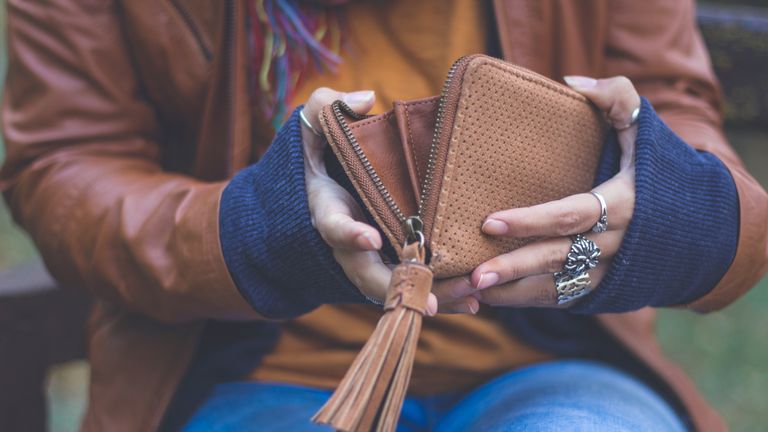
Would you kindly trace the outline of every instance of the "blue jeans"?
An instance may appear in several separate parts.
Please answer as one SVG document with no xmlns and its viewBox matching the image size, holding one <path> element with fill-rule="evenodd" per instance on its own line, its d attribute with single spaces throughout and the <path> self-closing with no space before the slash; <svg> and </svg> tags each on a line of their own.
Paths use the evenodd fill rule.
<svg viewBox="0 0 768 432">
<path fill-rule="evenodd" d="M 576 360 L 563 360 L 539 364 L 510 372 L 500 376 L 466 394 L 422 397 L 408 397 L 405 401 L 398 428 L 399 431 L 679 431 L 686 430 L 679 417 L 658 395 L 642 383 L 624 373 L 599 363 Z M 330 391 L 291 385 L 256 382 L 234 382 L 219 385 L 188 422 L 184 430 L 188 432 L 211 431 L 328 431 L 326 427 L 312 424 L 309 419 L 331 395 Z"/>
</svg>

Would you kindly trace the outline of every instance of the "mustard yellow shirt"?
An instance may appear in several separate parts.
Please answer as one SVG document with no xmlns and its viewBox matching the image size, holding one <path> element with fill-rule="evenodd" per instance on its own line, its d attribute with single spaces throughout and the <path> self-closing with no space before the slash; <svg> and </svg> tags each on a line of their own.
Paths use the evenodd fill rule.
<svg viewBox="0 0 768 432">
<path fill-rule="evenodd" d="M 349 45 L 343 56 L 343 62 L 336 76 L 327 74 L 311 78 L 298 89 L 296 103 L 304 103 L 315 88 L 324 86 L 343 91 L 374 90 L 377 98 L 374 113 L 391 110 L 393 100 L 418 98 L 439 94 L 446 74 L 453 61 L 463 55 L 485 51 L 490 17 L 487 2 L 472 0 L 373 0 L 351 3 L 345 10 L 348 28 L 345 35 Z M 410 388 L 411 393 L 423 395 L 466 390 L 506 371 L 551 357 L 520 342 L 491 317 L 491 313 L 483 308 L 477 316 L 445 315 L 425 318 L 416 356 Z M 277 346 L 251 375 L 254 380 L 282 382 L 334 389 L 372 332 L 382 312 L 379 307 L 358 305 L 330 305 L 283 324 L 283 331 Z"/>
</svg>

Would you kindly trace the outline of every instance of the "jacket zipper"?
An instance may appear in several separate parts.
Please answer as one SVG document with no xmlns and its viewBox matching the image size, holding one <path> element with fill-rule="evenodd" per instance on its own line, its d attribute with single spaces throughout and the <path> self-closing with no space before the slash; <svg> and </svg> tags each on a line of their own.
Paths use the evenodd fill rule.
<svg viewBox="0 0 768 432">
<path fill-rule="evenodd" d="M 226 54 L 225 65 L 226 75 L 229 82 L 226 90 L 227 94 L 226 97 L 231 111 L 228 126 L 227 137 L 228 143 L 227 150 L 228 170 L 231 176 L 234 166 L 234 148 L 236 141 L 235 135 L 237 118 L 237 108 L 235 98 L 235 89 L 236 85 L 235 68 L 236 43 L 237 21 L 237 12 L 235 2 L 237 0 L 226 0 L 227 27 L 225 36 L 227 53 Z"/>
<path fill-rule="evenodd" d="M 439 101 L 435 127 L 430 148 L 425 176 L 421 186 L 421 192 L 416 215 L 406 217 L 395 201 L 387 188 L 383 183 L 348 126 L 345 115 L 357 121 L 367 117 L 356 113 L 345 103 L 337 100 L 332 105 L 334 116 L 345 137 L 361 162 L 367 174 L 371 178 L 379 192 L 392 212 L 401 223 L 406 234 L 406 242 L 411 243 L 417 241 L 424 244 L 425 240 L 423 229 L 423 214 L 427 199 L 432 187 L 437 156 L 445 110 L 446 96 L 458 68 L 469 56 L 465 56 L 456 60 L 451 67 L 444 83 Z"/>
</svg>

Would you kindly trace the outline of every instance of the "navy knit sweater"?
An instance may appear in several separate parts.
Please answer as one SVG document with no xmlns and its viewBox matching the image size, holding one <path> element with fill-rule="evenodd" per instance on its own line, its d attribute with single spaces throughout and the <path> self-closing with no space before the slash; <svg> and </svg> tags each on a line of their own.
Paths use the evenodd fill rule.
<svg viewBox="0 0 768 432">
<path fill-rule="evenodd" d="M 649 103 L 643 99 L 638 125 L 636 160 L 636 202 L 633 217 L 621 246 L 600 287 L 569 310 L 578 313 L 624 312 L 649 306 L 669 306 L 687 303 L 702 296 L 714 287 L 727 270 L 735 255 L 739 228 L 738 195 L 729 171 L 714 155 L 694 150 L 673 133 L 658 117 Z M 299 116 L 295 113 L 277 135 L 271 147 L 259 162 L 239 172 L 224 191 L 221 201 L 220 218 L 221 243 L 225 260 L 237 286 L 256 311 L 267 317 L 288 318 L 305 313 L 322 304 L 363 302 L 364 298 L 348 280 L 311 222 L 305 188 L 303 156 Z M 598 183 L 605 181 L 618 171 L 620 151 L 614 135 L 606 144 L 597 175 Z"/>
</svg>

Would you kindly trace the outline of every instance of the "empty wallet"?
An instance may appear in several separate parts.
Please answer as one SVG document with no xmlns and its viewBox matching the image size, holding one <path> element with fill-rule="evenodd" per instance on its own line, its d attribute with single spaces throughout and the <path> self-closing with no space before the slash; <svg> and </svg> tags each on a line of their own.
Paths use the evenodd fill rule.
<svg viewBox="0 0 768 432">
<path fill-rule="evenodd" d="M 451 67 L 440 96 L 410 101 L 396 101 L 391 111 L 373 116 L 357 115 L 340 100 L 323 108 L 320 118 L 325 136 L 344 171 L 381 230 L 399 255 L 406 242 L 423 241 L 429 254 L 428 263 L 437 279 L 467 274 L 484 261 L 528 244 L 533 238 L 496 238 L 482 233 L 481 226 L 488 215 L 499 210 L 532 206 L 592 189 L 602 145 L 609 128 L 601 113 L 583 96 L 567 87 L 526 69 L 485 55 L 470 55 L 459 59 Z"/>
</svg>

